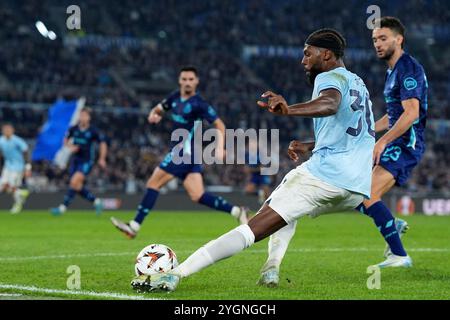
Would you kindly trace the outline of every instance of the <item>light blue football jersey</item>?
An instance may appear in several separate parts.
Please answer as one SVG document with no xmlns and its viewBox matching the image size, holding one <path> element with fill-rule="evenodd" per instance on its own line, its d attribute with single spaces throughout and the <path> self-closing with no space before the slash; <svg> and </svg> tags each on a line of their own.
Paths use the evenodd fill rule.
<svg viewBox="0 0 450 320">
<path fill-rule="evenodd" d="M 343 67 L 339 67 L 330 71 L 321 73 L 316 77 L 313 90 L 312 99 L 317 98 L 322 90 L 329 89 L 337 89 L 341 94 L 341 102 L 335 115 L 313 119 L 314 124 L 315 146 L 311 157 L 306 164 L 308 169 L 312 174 L 325 182 L 338 187 L 361 194 L 368 198 L 370 197 L 372 168 L 372 155 L 375 142 L 374 121 L 372 110 L 372 105 L 367 88 L 361 78 Z"/>
<path fill-rule="evenodd" d="M 4 159 L 4 168 L 8 170 L 16 172 L 23 171 L 25 163 L 23 152 L 27 151 L 28 147 L 25 141 L 21 138 L 13 134 L 9 140 L 4 136 L 0 136 L 0 151 Z"/>
</svg>

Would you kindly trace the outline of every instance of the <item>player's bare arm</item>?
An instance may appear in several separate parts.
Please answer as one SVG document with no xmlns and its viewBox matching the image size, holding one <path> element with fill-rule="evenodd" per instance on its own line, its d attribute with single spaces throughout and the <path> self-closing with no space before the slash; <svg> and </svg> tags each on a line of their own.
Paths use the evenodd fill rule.
<svg viewBox="0 0 450 320">
<path fill-rule="evenodd" d="M 32 169 L 30 153 L 28 150 L 23 152 L 23 156 L 25 160 L 26 165 L 25 166 L 24 176 L 28 178 L 29 177 L 31 176 Z"/>
<path fill-rule="evenodd" d="M 339 105 L 341 101 L 341 95 L 339 91 L 334 89 L 325 89 L 327 90 L 322 90 L 317 98 L 307 102 L 294 104 L 289 106 L 283 97 L 270 91 L 263 93 L 262 98 L 268 98 L 268 102 L 258 101 L 257 103 L 260 107 L 267 108 L 268 111 L 279 115 L 311 117 L 326 117 L 335 114 L 338 110 Z"/>
<path fill-rule="evenodd" d="M 70 149 L 71 153 L 75 153 L 78 152 L 79 148 L 79 146 L 73 144 L 70 139 L 66 138 L 64 138 L 64 145 Z"/>
<path fill-rule="evenodd" d="M 385 131 L 388 129 L 389 123 L 388 115 L 386 113 L 384 116 L 375 122 L 375 131 L 376 133 L 380 132 Z"/>
<path fill-rule="evenodd" d="M 381 137 L 377 142 L 374 148 L 373 157 L 374 163 L 378 165 L 380 160 L 381 154 L 384 152 L 386 145 L 393 141 L 399 137 L 407 131 L 419 117 L 419 99 L 413 98 L 402 101 L 402 106 L 404 111 L 392 128 Z"/>
<path fill-rule="evenodd" d="M 308 152 L 313 150 L 315 145 L 315 142 L 301 142 L 297 140 L 294 140 L 290 142 L 287 153 L 292 161 L 297 162 L 299 159 L 299 155 L 306 155 Z"/>
<path fill-rule="evenodd" d="M 99 146 L 99 156 L 98 165 L 103 169 L 107 168 L 106 167 L 106 159 L 108 148 L 107 143 L 105 142 L 101 142 Z"/>
<path fill-rule="evenodd" d="M 149 114 L 148 117 L 148 122 L 152 124 L 155 124 L 160 122 L 164 114 L 164 110 L 163 107 L 161 103 L 158 104 L 158 105 L 153 108 L 152 109 Z"/>
<path fill-rule="evenodd" d="M 218 159 L 223 159 L 225 155 L 224 145 L 225 133 L 225 128 L 226 128 L 224 123 L 221 119 L 217 118 L 213 123 L 214 128 L 219 131 L 219 138 L 217 142 L 217 147 L 216 151 L 217 153 L 216 155 Z"/>
</svg>

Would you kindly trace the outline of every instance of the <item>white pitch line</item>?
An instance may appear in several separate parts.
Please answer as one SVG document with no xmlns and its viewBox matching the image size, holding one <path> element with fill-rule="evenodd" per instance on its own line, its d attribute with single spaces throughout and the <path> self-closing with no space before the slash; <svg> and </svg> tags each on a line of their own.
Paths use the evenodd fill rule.
<svg viewBox="0 0 450 320">
<path fill-rule="evenodd" d="M 16 297 L 23 296 L 22 294 L 10 293 L 0 293 L 0 297 Z"/>
<path fill-rule="evenodd" d="M 108 257 L 115 256 L 132 255 L 136 255 L 136 253 L 134 252 L 120 252 L 116 253 L 101 253 L 83 254 L 79 254 L 57 255 L 46 255 L 38 256 L 6 257 L 0 257 L 0 262 L 5 261 L 17 261 L 36 260 L 59 259 L 85 258 L 96 257 Z"/>
<path fill-rule="evenodd" d="M 56 255 L 28 256 L 0 257 L 0 262 L 18 261 L 37 260 L 66 259 L 82 258 L 101 257 L 126 256 L 136 256 L 138 252 L 117 252 L 115 253 L 102 253 L 80 254 Z M 381 248 L 350 247 L 346 248 L 341 248 L 296 248 L 288 249 L 288 252 L 300 253 L 317 252 L 372 252 L 382 250 Z M 407 248 L 407 251 L 416 252 L 450 252 L 450 248 Z M 251 249 L 245 252 L 256 254 L 267 253 L 267 249 Z M 194 250 L 189 251 L 184 250 L 176 252 L 180 254 L 189 254 L 194 252 Z"/>
<path fill-rule="evenodd" d="M 28 286 L 13 284 L 4 284 L 0 283 L 0 289 L 10 289 L 14 290 L 30 292 L 39 293 L 53 294 L 74 295 L 79 295 L 111 299 L 117 299 L 140 300 L 160 300 L 162 299 L 148 298 L 142 296 L 122 294 L 121 293 L 107 292 L 81 291 L 83 290 L 66 290 L 45 288 L 41 288 L 33 286 Z"/>
</svg>

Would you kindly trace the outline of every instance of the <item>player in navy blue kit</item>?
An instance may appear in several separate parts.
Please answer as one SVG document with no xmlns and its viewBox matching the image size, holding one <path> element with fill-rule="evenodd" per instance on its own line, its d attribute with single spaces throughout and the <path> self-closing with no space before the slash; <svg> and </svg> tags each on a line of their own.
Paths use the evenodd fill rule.
<svg viewBox="0 0 450 320">
<path fill-rule="evenodd" d="M 260 171 L 262 167 L 258 152 L 258 144 L 256 140 L 250 140 L 249 145 L 249 152 L 246 153 L 246 167 L 245 171 L 249 177 L 249 181 L 247 183 L 245 187 L 245 193 L 258 196 L 258 201 L 261 206 L 269 195 L 270 191 L 271 177 L 267 175 L 262 175 Z"/>
<path fill-rule="evenodd" d="M 85 186 L 85 181 L 95 162 L 95 144 L 99 143 L 99 153 L 98 164 L 102 169 L 106 169 L 107 144 L 105 139 L 98 129 L 90 125 L 92 112 L 90 108 L 83 108 L 80 112 L 79 119 L 79 123 L 69 129 L 64 140 L 64 145 L 68 147 L 72 153 L 69 170 L 70 178 L 70 182 L 69 189 L 65 196 L 62 204 L 55 208 L 50 209 L 53 215 L 60 215 L 65 212 L 77 193 L 85 199 L 93 203 L 97 214 L 100 214 L 103 208 L 103 204 L 100 198 L 96 198 Z"/>
<path fill-rule="evenodd" d="M 172 141 L 171 150 L 147 181 L 147 190 L 138 208 L 134 219 L 127 223 L 113 217 L 110 219 L 116 228 L 132 239 L 136 236 L 145 218 L 154 206 L 159 194 L 159 189 L 176 177 L 183 181 L 183 185 L 192 201 L 205 205 L 216 210 L 227 212 L 239 220 L 240 224 L 247 223 L 247 208 L 232 205 L 222 198 L 204 191 L 202 172 L 202 166 L 194 158 L 195 150 L 201 146 L 196 147 L 193 138 L 197 127 L 205 120 L 214 126 L 220 133 L 221 137 L 218 142 L 216 158 L 224 159 L 224 148 L 225 126 L 212 106 L 196 93 L 196 89 L 199 83 L 198 73 L 195 67 L 186 67 L 181 69 L 179 77 L 179 83 L 180 89 L 170 95 L 150 111 L 148 121 L 152 124 L 159 123 L 165 113 L 169 112 L 174 125 L 172 130 L 183 129 L 189 131 L 189 138 L 179 151 L 179 143 Z M 187 157 L 188 161 L 177 162 L 174 158 L 180 151 L 183 158 Z"/>
<path fill-rule="evenodd" d="M 384 95 L 387 109 L 387 113 L 375 123 L 375 132 L 388 131 L 376 142 L 373 155 L 374 165 L 370 200 L 365 200 L 361 210 L 372 218 L 384 237 L 388 245 L 385 251 L 386 260 L 377 266 L 381 267 L 412 267 L 412 261 L 404 249 L 399 236 L 407 230 L 407 223 L 400 219 L 394 219 L 391 213 L 381 200 L 381 197 L 395 185 L 402 186 L 407 182 L 412 170 L 419 162 L 425 150 L 425 130 L 427 110 L 427 94 L 428 84 L 424 70 L 420 63 L 403 50 L 405 28 L 397 18 L 391 17 L 383 17 L 377 21 L 379 26 L 373 30 L 372 37 L 378 58 L 387 61 L 388 68 L 385 80 Z"/>
</svg>

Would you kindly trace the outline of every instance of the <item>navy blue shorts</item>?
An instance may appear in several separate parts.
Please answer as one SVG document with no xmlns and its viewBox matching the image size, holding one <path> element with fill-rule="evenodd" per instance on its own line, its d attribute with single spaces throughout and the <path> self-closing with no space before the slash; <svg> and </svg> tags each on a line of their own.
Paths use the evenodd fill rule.
<svg viewBox="0 0 450 320">
<path fill-rule="evenodd" d="M 74 159 L 71 163 L 69 171 L 69 175 L 72 176 L 77 172 L 81 172 L 82 173 L 86 176 L 89 174 L 92 168 L 93 164 L 91 161 L 85 161 Z"/>
<path fill-rule="evenodd" d="M 418 164 L 423 154 L 423 150 L 419 151 L 413 149 L 402 144 L 393 143 L 388 145 L 382 155 L 380 159 L 380 165 L 394 176 L 397 186 L 404 186 L 409 178 L 413 168 Z"/>
<path fill-rule="evenodd" d="M 270 185 L 271 181 L 270 176 L 258 174 L 259 173 L 253 173 L 251 177 L 251 178 L 250 182 L 258 186 L 263 185 Z"/>
<path fill-rule="evenodd" d="M 172 158 L 172 154 L 169 152 L 165 157 L 163 161 L 160 163 L 159 168 L 173 175 L 182 180 L 184 180 L 188 174 L 193 173 L 202 173 L 202 166 L 199 164 L 177 164 L 173 163 Z"/>
</svg>

